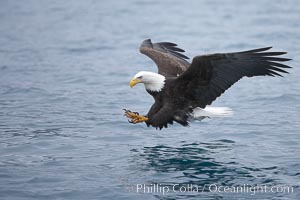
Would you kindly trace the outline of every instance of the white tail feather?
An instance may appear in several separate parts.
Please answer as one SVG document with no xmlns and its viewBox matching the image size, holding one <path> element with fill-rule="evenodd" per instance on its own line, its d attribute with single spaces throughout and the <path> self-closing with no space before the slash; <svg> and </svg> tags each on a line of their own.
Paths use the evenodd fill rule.
<svg viewBox="0 0 300 200">
<path fill-rule="evenodd" d="M 196 120 L 201 120 L 206 117 L 210 118 L 223 117 L 229 117 L 233 115 L 233 110 L 227 107 L 212 107 L 208 106 L 203 109 L 198 107 L 193 109 L 193 118 Z"/>
</svg>

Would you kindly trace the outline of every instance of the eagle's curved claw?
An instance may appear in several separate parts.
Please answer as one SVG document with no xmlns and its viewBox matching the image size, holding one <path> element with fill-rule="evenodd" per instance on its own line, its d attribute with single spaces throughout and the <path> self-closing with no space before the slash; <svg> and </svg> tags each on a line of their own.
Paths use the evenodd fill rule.
<svg viewBox="0 0 300 200">
<path fill-rule="evenodd" d="M 128 119 L 129 117 L 128 122 L 131 123 L 135 124 L 138 123 L 145 122 L 149 119 L 146 117 L 141 115 L 140 116 L 138 112 L 133 112 L 129 110 L 125 109 L 122 109 L 125 111 L 124 116 L 126 116 Z M 130 119 L 132 120 L 129 120 Z"/>
</svg>

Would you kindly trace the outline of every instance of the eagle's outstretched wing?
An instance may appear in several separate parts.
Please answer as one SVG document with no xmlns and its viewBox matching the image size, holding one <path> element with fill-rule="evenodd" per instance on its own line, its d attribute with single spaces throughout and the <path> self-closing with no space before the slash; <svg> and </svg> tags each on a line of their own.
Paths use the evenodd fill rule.
<svg viewBox="0 0 300 200">
<path fill-rule="evenodd" d="M 178 76 L 184 72 L 188 68 L 190 64 L 186 59 L 190 59 L 188 57 L 182 54 L 182 52 L 186 52 L 184 50 L 177 47 L 177 44 L 172 43 L 168 42 L 152 43 L 150 39 L 144 40 L 140 47 L 140 52 L 146 55 L 152 59 L 156 64 L 158 68 L 158 73 L 163 75 L 167 77 L 174 77 Z"/>
<path fill-rule="evenodd" d="M 185 97 L 190 100 L 190 106 L 195 107 L 201 107 L 203 108 L 207 105 L 209 105 L 226 90 L 243 77 L 262 76 L 266 75 L 271 76 L 281 76 L 281 73 L 289 73 L 283 69 L 292 68 L 279 62 L 290 61 L 292 59 L 277 57 L 275 56 L 286 54 L 286 52 L 265 52 L 272 47 L 266 47 L 247 51 L 231 53 L 223 53 L 198 56 L 194 57 L 190 67 L 181 75 L 176 80 L 177 87 L 184 93 Z"/>
</svg>

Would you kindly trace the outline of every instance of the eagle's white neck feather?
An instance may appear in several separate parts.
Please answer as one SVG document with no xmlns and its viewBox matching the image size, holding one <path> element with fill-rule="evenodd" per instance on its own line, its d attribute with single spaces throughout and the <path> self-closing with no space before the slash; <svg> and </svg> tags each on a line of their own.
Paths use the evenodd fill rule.
<svg viewBox="0 0 300 200">
<path fill-rule="evenodd" d="M 135 75 L 136 79 L 138 77 L 142 77 L 141 79 L 145 86 L 146 90 L 154 92 L 160 92 L 164 87 L 166 78 L 164 76 L 153 72 L 141 71 Z"/>
<path fill-rule="evenodd" d="M 158 76 L 155 77 L 155 80 L 150 81 L 152 82 L 144 83 L 146 89 L 150 91 L 156 92 L 160 92 L 163 88 L 165 84 L 165 77 L 161 75 L 157 74 Z"/>
</svg>

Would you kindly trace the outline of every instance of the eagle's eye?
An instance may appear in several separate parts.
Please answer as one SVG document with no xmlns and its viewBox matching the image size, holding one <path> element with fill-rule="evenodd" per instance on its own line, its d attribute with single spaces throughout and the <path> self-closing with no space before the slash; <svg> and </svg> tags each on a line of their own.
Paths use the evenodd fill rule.
<svg viewBox="0 0 300 200">
<path fill-rule="evenodd" d="M 137 77 L 137 79 L 142 79 L 143 77 L 144 76 L 141 76 Z"/>
</svg>

